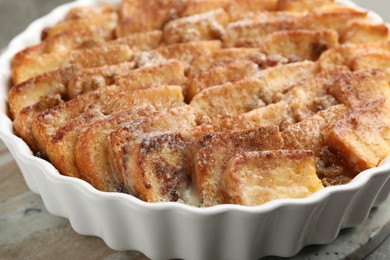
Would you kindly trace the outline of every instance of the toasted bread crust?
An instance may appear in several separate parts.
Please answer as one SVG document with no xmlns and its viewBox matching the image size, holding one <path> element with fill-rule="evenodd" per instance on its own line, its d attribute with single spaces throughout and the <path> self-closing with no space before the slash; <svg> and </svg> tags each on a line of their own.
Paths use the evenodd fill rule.
<svg viewBox="0 0 390 260">
<path fill-rule="evenodd" d="M 66 89 L 70 78 L 74 75 L 78 68 L 75 66 L 67 67 L 67 68 L 43 74 L 17 85 L 10 89 L 8 96 L 8 100 L 9 102 L 11 115 L 14 117 L 25 107 L 32 105 L 39 102 L 40 98 L 46 96 L 59 95 L 65 98 L 66 94 Z"/>
<path fill-rule="evenodd" d="M 295 11 L 300 12 L 309 11 L 313 11 L 324 6 L 329 5 L 334 3 L 334 0 L 282 0 L 278 0 L 277 10 Z"/>
<path fill-rule="evenodd" d="M 290 84 L 301 80 L 317 73 L 317 66 L 313 63 L 306 62 L 298 64 L 293 64 L 277 66 L 264 71 L 259 74 L 259 78 L 248 78 L 232 83 L 228 83 L 221 85 L 208 88 L 201 92 L 193 98 L 190 104 L 194 107 L 200 121 L 204 121 L 210 119 L 215 119 L 247 112 L 273 102 L 277 96 L 290 88 Z M 278 76 L 282 74 L 286 76 L 283 79 Z M 234 102 L 234 100 L 240 100 L 240 102 Z"/>
<path fill-rule="evenodd" d="M 281 150 L 267 151 L 244 152 L 229 160 L 228 166 L 224 173 L 222 178 L 224 190 L 227 194 L 230 203 L 251 206 L 259 205 L 275 199 L 292 198 L 299 198 L 306 197 L 317 191 L 323 187 L 316 174 L 316 169 L 314 157 L 312 151 L 303 150 L 299 151 Z"/>
<path fill-rule="evenodd" d="M 202 199 L 202 206 L 210 206 L 222 203 L 225 201 L 224 195 L 221 191 L 220 182 L 222 174 L 226 168 L 226 162 L 233 156 L 241 152 L 246 151 L 266 150 L 279 149 L 283 146 L 283 141 L 277 127 L 272 126 L 270 127 L 260 128 L 235 132 L 219 133 L 209 134 L 200 139 L 198 145 L 198 150 L 195 157 L 195 165 L 194 178 L 195 184 Z"/>
<path fill-rule="evenodd" d="M 112 115 L 92 123 L 87 126 L 81 134 L 77 138 L 74 150 L 76 164 L 82 178 L 86 180 L 97 189 L 104 191 L 116 191 L 121 184 L 112 170 L 108 154 L 107 138 L 111 132 L 122 125 L 140 121 L 145 119 L 145 117 L 153 116 L 156 112 L 154 108 L 150 106 L 144 106 L 140 107 L 136 107 L 135 109 Z"/>
<path fill-rule="evenodd" d="M 128 174 L 127 163 L 130 151 L 128 147 L 130 142 L 136 140 L 138 135 L 155 132 L 161 132 L 172 131 L 182 129 L 190 129 L 196 127 L 194 112 L 190 106 L 182 106 L 158 113 L 156 113 L 148 118 L 145 118 L 133 124 L 123 124 L 122 126 L 111 132 L 108 138 L 109 148 L 108 147 L 112 167 L 117 177 L 123 185 L 131 190 L 131 181 L 126 177 Z"/>
<path fill-rule="evenodd" d="M 326 140 L 333 148 L 341 153 L 355 169 L 355 174 L 369 168 L 375 167 L 390 153 L 389 132 L 388 128 L 389 124 L 388 105 L 384 99 L 370 100 L 363 106 L 354 109 L 337 122 L 331 130 Z"/>
</svg>

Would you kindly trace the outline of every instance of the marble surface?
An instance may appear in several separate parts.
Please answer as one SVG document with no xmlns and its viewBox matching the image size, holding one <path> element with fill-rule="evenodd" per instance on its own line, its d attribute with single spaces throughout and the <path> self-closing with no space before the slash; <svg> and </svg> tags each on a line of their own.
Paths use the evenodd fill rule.
<svg viewBox="0 0 390 260">
<path fill-rule="evenodd" d="M 29 191 L 16 164 L 2 143 L 0 141 L 0 259 L 54 259 L 59 257 L 63 259 L 147 259 L 143 254 L 134 251 L 116 252 L 107 247 L 101 239 L 94 237 L 82 236 L 73 231 L 67 219 L 54 216 L 48 213 L 39 196 Z M 372 211 L 368 220 L 362 225 L 356 228 L 341 231 L 340 235 L 332 244 L 324 246 L 310 246 L 303 249 L 300 254 L 291 259 L 364 259 L 373 260 L 390 259 L 390 239 L 385 237 L 390 233 L 390 198 L 385 203 Z M 25 28 L 30 22 L 49 11 L 56 6 L 67 1 L 63 0 L 0 0 L 0 48 L 5 46 L 11 39 Z M 375 8 L 384 16 L 389 15 L 390 2 L 386 0 L 356 0 L 364 6 Z M 280 259 L 274 257 L 270 257 L 267 259 Z"/>
</svg>

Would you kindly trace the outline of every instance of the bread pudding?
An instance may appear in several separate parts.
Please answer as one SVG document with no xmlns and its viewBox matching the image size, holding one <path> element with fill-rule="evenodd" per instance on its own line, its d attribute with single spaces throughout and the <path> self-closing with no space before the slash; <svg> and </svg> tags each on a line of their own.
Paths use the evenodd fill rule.
<svg viewBox="0 0 390 260">
<path fill-rule="evenodd" d="M 259 205 L 275 199 L 305 197 L 325 187 L 347 183 L 364 170 L 375 167 L 390 153 L 390 110 L 388 101 L 390 74 L 390 40 L 388 26 L 370 20 L 367 13 L 341 5 L 331 0 L 312 1 L 302 0 L 123 0 L 119 6 L 80 7 L 70 10 L 62 22 L 42 31 L 42 42 L 21 51 L 12 59 L 12 86 L 9 91 L 8 100 L 15 133 L 25 141 L 36 155 L 50 161 L 62 175 L 83 179 L 100 191 L 127 193 L 148 202 L 178 202 L 203 207 L 225 204 Z"/>
</svg>

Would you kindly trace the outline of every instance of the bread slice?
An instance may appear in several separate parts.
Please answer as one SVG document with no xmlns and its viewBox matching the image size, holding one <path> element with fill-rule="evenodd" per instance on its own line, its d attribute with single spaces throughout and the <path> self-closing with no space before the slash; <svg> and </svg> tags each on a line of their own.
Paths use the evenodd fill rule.
<svg viewBox="0 0 390 260">
<path fill-rule="evenodd" d="M 221 119 L 213 120 L 209 123 L 214 126 L 215 131 L 222 131 L 241 130 L 256 127 L 262 127 L 274 125 L 283 129 L 304 119 L 313 115 L 317 112 L 338 104 L 338 101 L 328 93 L 330 87 L 329 82 L 343 76 L 350 71 L 334 71 L 330 73 L 321 73 L 311 78 L 305 79 L 290 87 L 285 94 L 281 94 L 273 101 L 277 102 L 243 113 L 227 116 Z"/>
<path fill-rule="evenodd" d="M 133 133 L 140 134 L 145 131 L 160 130 L 164 130 L 186 128 L 190 128 L 195 126 L 194 118 L 191 107 L 184 106 L 161 111 L 156 111 L 153 107 L 147 106 L 143 106 L 121 113 L 112 115 L 89 126 L 82 134 L 78 136 L 75 148 L 75 159 L 82 178 L 86 180 L 96 188 L 105 191 L 116 191 L 120 187 L 126 187 L 121 173 L 118 177 L 110 163 L 109 154 L 109 150 L 115 146 L 108 147 L 108 136 L 118 129 L 134 129 Z M 122 141 L 121 148 L 118 152 L 121 154 L 128 143 L 127 139 Z M 154 125 L 158 125 L 159 129 L 153 129 Z M 124 153 L 123 156 L 129 156 Z"/>
<path fill-rule="evenodd" d="M 81 177 L 97 189 L 104 191 L 117 191 L 120 184 L 116 177 L 113 173 L 111 167 L 108 154 L 107 137 L 112 131 L 124 124 L 137 124 L 146 120 L 146 117 L 153 116 L 157 111 L 151 106 L 141 106 L 124 112 L 113 114 L 86 126 L 76 139 L 74 150 L 75 162 Z"/>
<path fill-rule="evenodd" d="M 207 40 L 211 40 L 220 39 L 224 33 L 224 28 L 230 20 L 229 15 L 221 8 L 213 10 L 203 13 L 189 16 L 173 20 L 169 22 L 165 25 L 163 30 L 164 34 L 164 43 L 169 44 L 184 42 Z"/>
<path fill-rule="evenodd" d="M 126 97 L 130 96 L 130 92 L 137 89 L 151 87 L 146 85 L 144 81 L 139 86 L 136 80 L 122 87 L 118 86 L 108 86 L 102 87 L 94 92 L 89 92 L 92 94 L 87 94 L 80 98 L 69 101 L 69 105 L 63 105 L 67 108 L 57 108 L 62 111 L 58 114 L 64 113 L 65 114 L 71 113 L 69 118 L 79 115 L 87 107 L 94 104 L 95 100 L 97 102 L 97 106 L 104 106 L 107 113 L 108 106 L 115 106 L 119 107 L 121 105 L 114 102 L 118 102 L 118 98 L 121 99 L 121 95 Z M 154 80 L 162 85 L 167 84 L 182 83 L 185 78 L 183 77 L 180 64 L 177 62 L 172 61 L 171 63 L 167 63 L 167 67 L 168 76 L 164 73 L 149 75 L 141 72 L 139 75 L 144 75 L 144 77 L 137 78 L 143 80 L 146 76 L 149 81 Z M 18 132 L 22 137 L 26 133 L 30 132 L 29 128 L 32 124 L 27 124 L 23 126 L 23 119 L 28 118 L 35 118 L 38 111 L 43 112 L 36 108 L 33 109 L 27 109 L 24 111 L 24 115 L 18 118 L 18 124 L 24 127 L 20 127 L 22 131 Z M 168 90 L 164 95 L 162 92 L 162 97 L 166 94 L 169 101 L 169 95 L 173 94 L 172 99 L 179 98 L 178 100 L 183 99 L 181 91 L 181 88 L 176 88 L 176 90 L 172 92 Z M 113 97 L 112 101 L 106 101 L 104 95 L 109 95 L 106 97 Z M 103 74 L 108 72 L 101 68 L 98 72 Z M 125 109 L 129 104 L 124 101 L 123 108 Z M 118 71 L 118 69 L 109 68 L 109 70 Z M 26 115 L 31 112 L 33 115 Z M 164 67 L 166 65 L 162 65 L 159 67 Z M 149 68 L 145 70 L 148 72 Z M 173 72 L 172 75 L 168 73 Z M 40 108 L 43 106 L 36 106 Z M 86 91 L 85 89 L 80 91 Z M 128 91 L 129 93 L 123 93 Z M 32 139 L 33 137 L 28 138 Z M 155 96 L 151 98 L 157 97 Z"/>
<path fill-rule="evenodd" d="M 272 11 L 276 10 L 278 0 L 232 0 L 230 4 L 226 7 L 226 9 L 230 16 L 232 20 L 236 20 L 251 12 Z"/>
<path fill-rule="evenodd" d="M 289 18 L 285 19 L 275 19 L 267 21 L 268 20 L 258 19 L 248 20 L 246 19 L 233 22 L 227 25 L 226 29 L 226 33 L 223 39 L 223 43 L 224 47 L 261 47 L 265 39 L 271 34 L 278 31 L 287 30 L 297 28 L 296 22 L 292 19 Z"/>
<path fill-rule="evenodd" d="M 351 9 L 341 11 L 328 11 L 308 13 L 304 15 L 295 14 L 291 12 L 286 12 L 280 13 L 276 12 L 268 13 L 265 15 L 252 15 L 232 23 L 228 24 L 223 42 L 225 47 L 262 47 L 263 42 L 273 33 L 289 30 L 309 30 L 313 31 L 332 30 L 336 31 L 338 33 L 342 33 L 347 23 L 351 21 L 359 21 L 367 19 L 367 13 L 358 11 Z"/>
<path fill-rule="evenodd" d="M 343 43 L 364 44 L 365 43 L 383 43 L 389 41 L 389 29 L 386 24 L 382 23 L 374 23 L 367 21 L 361 21 L 353 21 L 349 23 L 343 30 L 341 34 L 340 42 Z"/>
<path fill-rule="evenodd" d="M 75 153 L 74 155 L 75 142 L 78 136 L 83 132 L 85 128 L 97 121 L 101 120 L 105 117 L 98 108 L 91 108 L 80 115 L 68 121 L 65 125 L 54 130 L 53 134 L 52 134 L 46 138 L 45 149 L 44 148 L 45 154 L 50 161 L 62 175 L 79 178 L 81 178 L 81 176 L 75 161 Z"/>
<path fill-rule="evenodd" d="M 320 157 L 322 149 L 326 144 L 325 139 L 329 131 L 329 128 L 334 124 L 347 113 L 348 109 L 345 105 L 339 104 L 326 109 L 315 114 L 295 124 L 292 124 L 287 127 L 281 132 L 284 142 L 284 149 L 291 150 L 309 150 L 313 151 L 315 156 Z"/>
<path fill-rule="evenodd" d="M 263 53 L 260 48 L 224 48 L 222 49 L 217 49 L 210 52 L 209 55 L 204 55 L 196 57 L 193 61 L 190 69 L 187 74 L 189 76 L 193 76 L 201 72 L 206 71 L 210 69 L 215 66 L 224 66 L 227 64 L 238 61 L 251 61 L 255 63 L 262 69 L 282 64 L 286 64 L 288 61 L 287 59 L 278 55 L 268 56 Z"/>
<path fill-rule="evenodd" d="M 107 42 L 104 44 L 115 45 L 121 45 L 125 44 L 133 48 L 138 50 L 142 50 L 146 51 L 156 49 L 162 43 L 163 39 L 163 32 L 160 30 L 152 30 L 154 31 L 149 31 L 143 32 L 133 33 L 124 37 L 118 38 L 113 41 Z"/>
<path fill-rule="evenodd" d="M 114 76 L 114 83 L 122 88 L 133 89 L 140 89 L 152 87 L 157 87 L 162 84 L 179 85 L 184 85 L 187 79 L 184 73 L 184 69 L 182 63 L 177 60 L 168 60 L 168 61 L 149 66 L 142 67 L 124 74 Z"/>
<path fill-rule="evenodd" d="M 171 0 L 124 0 L 121 4 L 119 10 L 119 23 L 116 29 L 116 33 L 117 37 L 123 37 L 129 35 L 133 33 L 143 32 L 155 30 L 161 30 L 164 24 L 170 20 L 175 18 L 178 12 L 177 7 L 183 1 Z"/>
<path fill-rule="evenodd" d="M 186 83 L 185 87 L 185 91 L 186 100 L 191 101 L 193 97 L 205 89 L 214 86 L 229 82 L 235 82 L 243 79 L 249 77 L 254 77 L 260 70 L 257 64 L 251 61 L 247 60 L 239 60 L 231 62 L 225 65 L 217 66 L 213 67 L 208 70 L 197 73 L 189 77 Z"/>
<path fill-rule="evenodd" d="M 272 33 L 263 41 L 262 46 L 263 52 L 269 55 L 280 55 L 289 58 L 290 60 L 299 61 L 309 60 L 316 61 L 325 50 L 332 49 L 338 46 L 338 35 L 336 31 L 332 30 L 319 30 L 315 31 L 305 30 L 290 30 L 288 31 L 283 31 Z"/>
<path fill-rule="evenodd" d="M 82 67 L 89 68 L 98 67 L 106 65 L 110 65 L 132 60 L 134 56 L 134 53 L 129 46 L 125 45 L 115 46 L 94 47 L 90 49 L 76 50 L 69 53 L 69 51 L 56 52 L 52 53 L 46 53 L 34 59 L 28 59 L 21 63 L 14 66 L 12 77 L 14 84 L 18 84 L 24 81 L 41 74 L 74 64 L 80 65 Z"/>
<path fill-rule="evenodd" d="M 388 106 L 384 99 L 378 99 L 369 102 L 362 106 L 355 108 L 336 123 L 327 136 L 325 141 L 334 149 L 343 155 L 343 156 L 353 168 L 355 174 L 367 169 L 375 167 L 390 154 L 389 129 L 390 120 Z"/>
<path fill-rule="evenodd" d="M 351 67 L 351 63 L 357 58 L 363 55 L 375 53 L 382 54 L 390 54 L 390 43 L 369 43 L 367 44 L 349 44 L 341 45 L 333 49 L 328 50 L 322 54 L 319 60 L 319 63 L 322 70 L 331 70 L 341 66 L 346 66 Z"/>
<path fill-rule="evenodd" d="M 129 155 L 129 142 L 137 140 L 138 135 L 155 132 L 161 132 L 172 131 L 182 129 L 190 129 L 196 127 L 194 113 L 192 107 L 188 106 L 182 106 L 158 113 L 134 124 L 123 124 L 122 126 L 111 132 L 108 138 L 108 150 L 112 167 L 120 183 L 126 187 L 131 191 L 131 179 L 128 179 L 128 168 L 127 163 Z"/>
<path fill-rule="evenodd" d="M 89 6 L 75 7 L 68 11 L 68 12 L 65 17 L 65 20 L 75 20 L 90 17 L 94 17 L 98 15 L 109 13 L 113 13 L 115 11 L 113 7 L 111 5 L 107 4 L 101 4 L 97 6 Z"/>
<path fill-rule="evenodd" d="M 335 97 L 330 94 L 330 90 L 333 86 L 333 82 L 338 79 L 350 74 L 350 70 L 336 70 L 328 72 L 323 72 L 312 78 L 302 81 L 294 86 L 285 95 L 281 96 L 281 100 L 287 103 L 291 118 L 293 122 L 299 122 L 308 117 L 320 111 L 339 103 L 336 96 Z"/>
<path fill-rule="evenodd" d="M 61 97 L 65 97 L 67 93 L 67 86 L 71 78 L 76 72 L 79 68 L 76 66 L 71 66 L 66 68 L 46 73 L 30 79 L 11 88 L 8 94 L 8 100 L 12 117 L 15 118 L 20 111 L 25 107 L 32 105 L 40 101 L 41 97 L 45 96 L 60 95 Z"/>
<path fill-rule="evenodd" d="M 282 131 L 282 135 L 285 143 L 284 149 L 299 150 L 309 150 L 313 151 L 316 159 L 317 174 L 325 186 L 345 184 L 349 182 L 354 177 L 350 174 L 354 171 L 345 163 L 345 159 L 336 151 L 332 149 L 327 141 L 327 137 L 331 128 L 350 110 L 344 105 L 340 104 L 319 112 L 313 116 L 309 117 L 298 123 L 289 126 Z"/>
<path fill-rule="evenodd" d="M 227 167 L 227 163 L 231 158 L 240 153 L 248 151 L 274 150 L 281 149 L 283 142 L 277 126 L 270 126 L 272 127 L 258 128 L 235 132 L 229 132 L 211 133 L 206 135 L 199 140 L 198 146 L 198 150 L 195 157 L 195 161 L 194 182 L 202 200 L 202 206 L 210 206 L 226 202 L 226 199 L 223 193 L 221 182 L 222 182 L 223 174 Z"/>
<path fill-rule="evenodd" d="M 91 48 L 98 46 L 113 38 L 112 30 L 106 31 L 92 27 L 87 29 L 66 32 L 56 35 L 50 38 L 47 38 L 39 44 L 28 48 L 19 52 L 13 57 L 12 62 L 13 66 L 16 66 L 26 61 L 35 59 L 44 54 L 55 53 L 59 53 L 78 49 Z"/>
<path fill-rule="evenodd" d="M 230 0 L 192 0 L 190 1 L 186 1 L 180 9 L 179 14 L 180 12 L 180 17 L 182 17 L 191 16 L 196 14 L 205 13 L 209 11 L 221 8 L 225 9 L 231 2 Z"/>
<path fill-rule="evenodd" d="M 136 65 L 132 62 L 127 62 L 114 65 L 82 70 L 75 74 L 70 81 L 68 87 L 68 91 L 69 97 L 73 98 L 79 95 L 99 88 L 105 86 L 114 84 L 126 89 L 131 90 L 141 89 L 158 86 L 162 84 L 172 84 L 183 85 L 186 79 L 181 63 L 175 60 L 170 60 L 155 64 L 156 65 L 147 66 L 136 69 L 134 69 Z"/>
<path fill-rule="evenodd" d="M 88 68 L 80 69 L 75 73 L 72 76 L 68 83 L 67 88 L 67 94 L 70 99 L 77 97 L 79 95 L 98 89 L 98 88 L 114 84 L 114 77 L 118 75 L 123 75 L 135 69 L 136 65 L 134 62 L 123 62 L 118 64 L 112 65 L 108 65 L 95 68 Z"/>
<path fill-rule="evenodd" d="M 373 99 L 386 98 L 390 98 L 390 88 L 388 79 L 386 75 L 382 70 L 378 69 L 364 69 L 366 70 L 361 70 L 350 73 L 346 73 L 339 78 L 335 79 L 332 85 L 329 90 L 329 93 L 335 97 L 339 102 L 344 104 L 350 107 L 359 107 L 364 104 Z"/>
<path fill-rule="evenodd" d="M 276 150 L 272 151 L 263 151 L 245 152 L 238 155 L 229 160 L 227 168 L 224 172 L 222 178 L 223 188 L 227 195 L 229 203 L 251 206 L 260 205 L 275 199 L 302 198 L 306 197 L 323 188 L 321 181 L 317 178 L 315 160 L 312 151 L 303 150 L 299 151 L 283 150 Z"/>
<path fill-rule="evenodd" d="M 341 35 L 348 24 L 353 21 L 365 21 L 368 17 L 367 12 L 361 11 L 354 9 L 346 9 L 343 11 L 327 11 L 313 12 L 306 15 L 299 19 L 298 23 L 299 23 L 298 27 L 301 29 L 314 30 L 333 30 L 337 32 Z"/>
<path fill-rule="evenodd" d="M 290 85 L 303 79 L 311 77 L 317 73 L 317 67 L 315 63 L 309 62 L 303 62 L 277 66 L 265 70 L 258 75 L 258 78 L 249 78 L 238 81 L 234 83 L 227 83 L 222 85 L 211 87 L 203 91 L 194 97 L 190 103 L 194 108 L 198 116 L 199 121 L 209 120 L 206 118 L 214 119 L 227 116 L 233 116 L 242 113 L 273 103 L 277 96 L 286 91 L 292 86 Z"/>
<path fill-rule="evenodd" d="M 44 150 L 50 160 L 62 174 L 79 178 L 82 177 L 76 163 L 75 152 L 74 154 L 77 139 L 84 131 L 90 128 L 90 126 L 95 127 L 95 123 L 105 119 L 100 110 L 104 111 L 104 106 L 100 107 L 96 104 L 85 111 L 78 116 L 72 119 L 63 126 L 56 129 L 52 128 L 55 132 L 47 137 L 47 142 Z M 138 99 L 135 101 L 143 101 L 142 104 L 149 104 L 153 106 L 158 110 L 165 108 L 169 108 L 176 105 L 175 101 L 169 100 L 172 97 L 168 97 L 168 100 L 164 96 L 165 92 L 156 89 L 155 93 L 147 92 L 134 92 L 129 96 L 123 95 L 122 98 L 117 98 L 116 103 L 111 107 L 112 113 L 136 109 L 139 104 L 132 102 L 134 99 Z M 126 102 L 126 106 L 122 101 Z M 83 165 L 83 162 L 78 165 Z M 121 119 L 126 120 L 126 118 Z"/>
<path fill-rule="evenodd" d="M 39 152 L 42 156 L 44 155 L 40 152 L 38 144 L 32 132 L 32 125 L 40 113 L 46 110 L 54 107 L 63 103 L 63 101 L 59 95 L 52 96 L 42 96 L 38 102 L 32 105 L 25 107 L 18 113 L 14 119 L 13 124 L 13 128 L 16 135 L 20 137 L 28 144 L 30 148 L 33 152 L 37 153 Z"/>
<path fill-rule="evenodd" d="M 134 52 L 126 43 L 121 45 L 104 45 L 89 49 L 84 49 L 79 51 L 75 51 L 70 54 L 68 63 L 73 64 L 78 64 L 85 68 L 91 68 L 103 66 L 116 64 L 127 61 L 131 61 L 134 57 Z"/>
<path fill-rule="evenodd" d="M 185 138 L 178 132 L 156 132 L 154 133 L 146 134 L 139 136 L 137 141 L 130 141 L 129 148 L 129 153 L 127 165 L 127 178 L 130 182 L 132 193 L 141 199 L 148 202 L 162 202 L 177 201 L 184 198 L 187 189 L 189 190 L 191 182 L 191 165 L 184 162 L 190 162 L 190 156 L 185 152 L 187 144 Z"/>
<path fill-rule="evenodd" d="M 221 48 L 221 41 L 199 41 L 197 42 L 193 42 L 173 44 L 168 46 L 162 46 L 151 52 L 152 56 L 155 55 L 160 56 L 166 59 L 175 59 L 179 60 L 183 65 L 186 72 L 194 60 L 194 59 L 200 56 L 208 56 L 213 51 Z"/>
<path fill-rule="evenodd" d="M 390 53 L 367 53 L 365 54 L 357 55 L 350 65 L 352 70 L 359 70 L 373 68 L 378 68 L 383 70 L 386 74 L 389 82 L 390 82 Z"/>
<path fill-rule="evenodd" d="M 221 119 L 216 119 L 211 121 L 210 123 L 214 128 L 214 130 L 218 132 L 227 131 L 237 131 L 249 129 L 258 127 L 277 126 L 283 127 L 289 124 L 296 123 L 292 118 L 291 113 L 286 102 L 281 101 L 276 103 L 267 105 L 267 106 L 255 109 L 245 113 L 241 113 L 234 116 L 228 116 Z"/>
<path fill-rule="evenodd" d="M 324 6 L 330 5 L 334 3 L 334 0 L 278 0 L 277 10 L 281 10 L 299 12 L 316 11 L 320 8 Z"/>
<path fill-rule="evenodd" d="M 152 88 L 143 90 L 129 91 L 114 85 L 101 88 L 95 91 L 82 95 L 63 104 L 41 113 L 32 124 L 32 131 L 42 152 L 45 153 L 45 148 L 48 138 L 60 128 L 66 125 L 68 121 L 82 114 L 83 112 L 92 107 L 98 108 L 103 114 L 108 115 L 117 112 L 129 110 L 140 105 L 151 105 L 157 108 L 163 108 L 179 106 L 183 104 L 182 88 L 178 86 L 162 86 L 158 88 Z"/>
<path fill-rule="evenodd" d="M 118 18 L 116 12 L 110 13 L 104 13 L 83 18 L 79 19 L 72 19 L 63 21 L 51 27 L 44 31 L 43 40 L 54 37 L 57 35 L 65 33 L 74 31 L 93 30 L 104 30 L 108 34 L 112 35 L 117 24 Z"/>
<path fill-rule="evenodd" d="M 48 101 L 55 94 L 61 94 L 66 96 L 64 91 L 69 77 L 64 73 L 68 70 L 61 70 L 37 77 L 22 84 L 20 88 L 18 86 L 10 92 L 10 104 L 13 112 L 15 111 L 16 116 L 14 125 L 19 136 L 27 138 L 29 144 L 35 144 L 34 138 L 31 134 L 31 120 L 37 116 L 40 112 L 53 107 L 60 103 L 57 99 L 62 98 L 56 96 L 54 101 Z M 123 77 L 123 87 L 113 87 L 118 94 L 121 92 L 121 88 L 128 91 L 151 87 L 156 87 L 159 85 L 147 85 L 146 82 L 162 84 L 183 84 L 185 80 L 182 67 L 178 61 L 172 61 L 156 66 L 137 70 Z M 68 86 L 69 97 L 87 92 L 92 88 L 97 88 L 103 85 L 112 83 L 110 77 L 122 71 L 124 73 L 132 64 L 123 64 L 115 66 L 108 66 L 79 72 L 74 75 Z M 16 115 L 16 110 L 27 104 L 40 102 L 45 99 L 45 105 L 39 104 L 26 108 L 20 116 Z M 33 100 L 24 99 L 24 93 L 30 91 L 31 88 L 37 96 L 32 96 Z M 88 102 L 88 95 L 87 98 L 81 98 L 84 102 Z M 67 72 L 71 75 L 73 70 Z M 80 105 L 80 100 L 75 102 Z M 84 78 L 79 80 L 78 76 Z M 121 77 L 115 78 L 119 81 Z M 104 102 L 103 97 L 100 102 Z M 90 78 L 85 77 L 90 76 Z"/>
<path fill-rule="evenodd" d="M 154 202 L 161 202 L 174 201 L 183 202 L 190 205 L 199 206 L 199 200 L 191 185 L 191 176 L 193 168 L 193 150 L 195 140 L 209 131 L 209 127 L 197 127 L 178 131 L 158 132 L 160 131 L 138 135 L 135 139 L 131 139 L 127 145 L 127 153 L 125 164 L 125 178 L 127 185 L 134 194 L 145 201 Z"/>
<path fill-rule="evenodd" d="M 32 57 L 18 62 L 14 64 L 12 74 L 12 82 L 15 86 L 29 79 L 45 73 L 51 71 L 57 70 L 63 63 L 67 58 L 68 53 L 65 51 L 62 52 L 58 52 L 54 54 L 43 54 L 36 57 Z"/>
</svg>

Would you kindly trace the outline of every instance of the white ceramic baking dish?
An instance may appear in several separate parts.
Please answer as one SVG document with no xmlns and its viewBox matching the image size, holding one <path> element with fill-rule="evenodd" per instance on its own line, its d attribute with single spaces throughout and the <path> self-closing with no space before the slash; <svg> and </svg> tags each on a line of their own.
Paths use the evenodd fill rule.
<svg viewBox="0 0 390 260">
<path fill-rule="evenodd" d="M 75 231 L 81 234 L 101 237 L 108 246 L 116 250 L 138 250 L 153 259 L 182 258 L 189 259 L 257 259 L 266 255 L 291 256 L 299 252 L 307 244 L 327 244 L 335 239 L 342 228 L 357 226 L 367 218 L 371 208 L 384 201 L 390 192 L 390 159 L 385 160 L 381 166 L 361 173 L 350 184 L 325 188 L 305 199 L 290 199 L 276 200 L 257 207 L 249 207 L 234 205 L 221 205 L 208 208 L 198 208 L 176 203 L 147 203 L 126 194 L 100 192 L 87 183 L 79 179 L 63 176 L 48 162 L 34 156 L 25 142 L 13 134 L 11 121 L 7 115 L 7 94 L 11 72 L 10 63 L 11 57 L 17 52 L 28 46 L 39 42 L 40 32 L 46 27 L 54 24 L 61 20 L 70 8 L 82 5 L 93 5 L 104 2 L 118 4 L 119 0 L 112 1 L 90 0 L 81 0 L 58 7 L 47 15 L 35 21 L 22 33 L 13 39 L 0 59 L 0 136 L 14 157 L 22 172 L 28 187 L 34 192 L 40 194 L 46 207 L 52 214 L 68 218 Z M 371 18 L 380 20 L 379 16 L 370 12 Z M 349 1 L 341 0 L 347 5 L 354 5 Z"/>
</svg>

